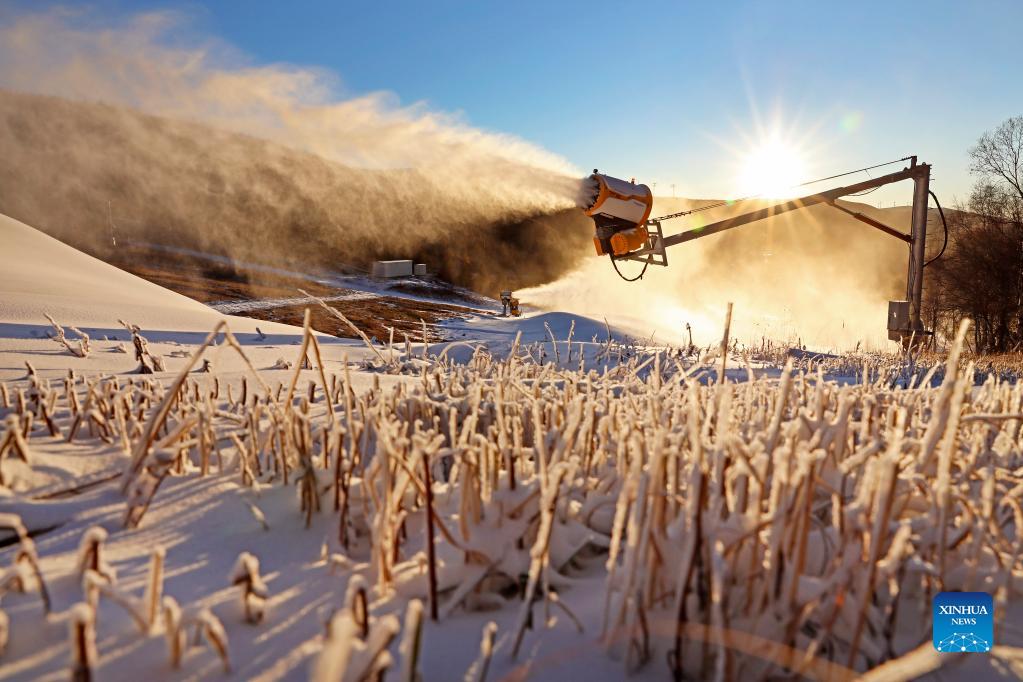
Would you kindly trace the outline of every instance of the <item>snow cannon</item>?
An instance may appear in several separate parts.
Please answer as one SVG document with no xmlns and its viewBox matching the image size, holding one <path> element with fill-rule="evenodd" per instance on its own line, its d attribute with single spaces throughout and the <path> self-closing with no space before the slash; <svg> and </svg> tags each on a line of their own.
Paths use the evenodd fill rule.
<svg viewBox="0 0 1023 682">
<path fill-rule="evenodd" d="M 649 234 L 645 224 L 652 210 L 653 198 L 651 190 L 645 185 L 602 174 L 595 170 L 586 182 L 582 201 L 584 212 L 595 221 L 594 244 L 598 255 L 620 256 L 640 249 L 647 245 Z"/>
</svg>

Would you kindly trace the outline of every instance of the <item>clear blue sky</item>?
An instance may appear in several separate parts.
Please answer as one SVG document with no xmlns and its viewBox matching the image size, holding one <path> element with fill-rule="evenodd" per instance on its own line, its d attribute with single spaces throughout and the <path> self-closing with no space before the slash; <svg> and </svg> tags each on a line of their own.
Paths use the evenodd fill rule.
<svg viewBox="0 0 1023 682">
<path fill-rule="evenodd" d="M 722 196 L 732 191 L 741 149 L 757 140 L 757 120 L 767 125 L 774 121 L 810 149 L 807 173 L 817 176 L 914 154 L 934 164 L 934 187 L 948 202 L 969 192 L 966 151 L 979 134 L 1023 110 L 1023 1 L 768 2 L 426 2 L 248 2 L 240 0 L 200 3 L 99 1 L 101 11 L 124 14 L 149 8 L 183 8 L 198 32 L 214 35 L 239 48 L 255 62 L 321 66 L 337 73 L 346 94 L 388 89 L 405 104 L 422 101 L 437 110 L 456 112 L 474 126 L 515 134 L 563 156 L 582 169 L 593 168 L 658 184 L 659 195 L 675 182 L 679 196 Z M 909 188 L 870 197 L 888 201 L 909 199 Z"/>
</svg>

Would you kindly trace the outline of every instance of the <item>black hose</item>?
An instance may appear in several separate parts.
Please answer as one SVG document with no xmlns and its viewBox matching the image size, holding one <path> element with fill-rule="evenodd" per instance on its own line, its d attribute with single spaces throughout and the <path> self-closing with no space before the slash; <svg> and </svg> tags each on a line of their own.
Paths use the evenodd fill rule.
<svg viewBox="0 0 1023 682">
<path fill-rule="evenodd" d="M 942 248 L 938 254 L 924 264 L 924 267 L 926 267 L 941 257 L 945 253 L 948 243 L 949 233 L 945 217 L 942 208 L 938 199 L 934 192 L 929 190 L 929 194 L 934 200 L 940 215 L 944 230 L 944 236 Z"/>
<path fill-rule="evenodd" d="M 627 282 L 633 282 L 642 279 L 649 265 L 649 261 L 645 262 L 643 268 L 637 276 L 633 278 L 628 278 L 623 275 L 619 269 L 615 258 L 611 257 L 612 264 L 616 272 L 620 278 Z"/>
</svg>

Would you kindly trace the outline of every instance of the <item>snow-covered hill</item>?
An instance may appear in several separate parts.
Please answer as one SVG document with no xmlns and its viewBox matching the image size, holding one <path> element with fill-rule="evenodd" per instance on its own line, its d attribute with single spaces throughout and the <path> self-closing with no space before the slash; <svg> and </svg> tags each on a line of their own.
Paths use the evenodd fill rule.
<svg viewBox="0 0 1023 682">
<path fill-rule="evenodd" d="M 5 326 L 4 335 L 17 335 L 16 324 L 26 333 L 33 327 L 48 327 L 47 313 L 62 325 L 98 330 L 123 331 L 118 318 L 152 331 L 207 332 L 226 316 L 202 304 L 105 263 L 14 219 L 0 214 L 0 242 L 3 246 L 3 266 L 0 270 L 0 323 Z M 266 333 L 296 334 L 295 328 L 270 322 L 259 322 L 246 318 L 230 317 L 231 326 L 237 333 L 254 333 L 257 325 Z"/>
</svg>

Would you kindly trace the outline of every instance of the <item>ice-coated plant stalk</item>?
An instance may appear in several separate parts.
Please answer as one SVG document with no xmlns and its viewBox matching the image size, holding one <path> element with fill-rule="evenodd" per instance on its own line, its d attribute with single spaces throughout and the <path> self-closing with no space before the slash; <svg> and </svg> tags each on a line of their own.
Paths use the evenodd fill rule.
<svg viewBox="0 0 1023 682">
<path fill-rule="evenodd" d="M 345 675 L 354 645 L 357 640 L 355 624 L 347 610 L 339 610 L 331 619 L 328 629 L 329 633 L 313 668 L 311 679 L 315 682 L 334 682 L 345 679 Z"/>
<path fill-rule="evenodd" d="M 360 575 L 351 576 L 346 589 L 345 600 L 345 606 L 353 622 L 357 627 L 360 638 L 365 640 L 369 633 L 369 615 L 366 583 L 364 578 Z"/>
<path fill-rule="evenodd" d="M 401 668 L 399 676 L 400 682 L 417 682 L 419 676 L 418 663 L 421 643 L 423 607 L 421 601 L 414 599 L 409 602 L 406 610 L 401 643 L 399 647 L 399 654 L 401 658 Z"/>
<path fill-rule="evenodd" d="M 493 653 L 495 636 L 498 628 L 495 622 L 491 621 L 484 625 L 482 631 L 478 657 L 465 675 L 465 682 L 485 682 Z"/>
<path fill-rule="evenodd" d="M 230 577 L 232 585 L 241 586 L 241 608 L 245 622 L 258 625 L 265 618 L 265 602 L 268 596 L 268 590 L 259 573 L 259 559 L 248 552 L 242 552 L 237 558 Z"/>
<path fill-rule="evenodd" d="M 187 635 L 183 627 L 181 610 L 176 600 L 169 596 L 163 598 L 161 606 L 165 638 L 167 643 L 169 663 L 172 669 L 178 669 L 187 646 Z"/>
<path fill-rule="evenodd" d="M 720 346 L 721 364 L 718 376 L 718 382 L 723 384 L 726 380 L 726 370 L 729 342 L 733 303 L 728 301 L 722 340 Z"/>
<path fill-rule="evenodd" d="M 208 609 L 203 609 L 196 618 L 197 632 L 216 653 L 220 659 L 224 672 L 228 674 L 231 670 L 227 635 L 220 620 Z"/>
<path fill-rule="evenodd" d="M 516 633 L 511 653 L 512 658 L 517 656 L 532 609 L 533 599 L 542 570 L 549 560 L 548 554 L 553 523 L 554 509 L 557 503 L 561 481 L 565 471 L 565 466 L 557 466 L 541 495 L 541 518 L 536 540 L 530 552 L 530 563 L 527 581 L 527 585 L 516 628 Z"/>
<path fill-rule="evenodd" d="M 573 337 L 566 347 L 579 368 L 560 363 L 557 339 L 514 347 L 505 358 L 478 351 L 463 365 L 429 347 L 395 346 L 327 376 L 317 339 L 308 328 L 302 353 L 279 390 L 242 388 L 239 401 L 186 373 L 164 384 L 149 377 L 67 377 L 56 390 L 38 371 L 19 381 L 9 400 L 8 424 L 0 438 L 6 485 L 38 460 L 18 450 L 56 431 L 76 453 L 103 443 L 131 454 L 124 484 L 127 526 L 137 525 L 150 507 L 159 508 L 161 482 L 179 476 L 175 490 L 185 490 L 200 471 L 216 477 L 218 457 L 227 442 L 237 451 L 243 502 L 285 485 L 299 487 L 296 503 L 315 534 L 326 528 L 345 554 L 321 553 L 350 588 L 315 667 L 322 679 L 373 677 L 395 663 L 385 648 L 400 628 L 376 609 L 389 599 L 419 599 L 443 616 L 457 609 L 491 608 L 518 585 L 527 593 L 509 638 L 519 651 L 535 604 L 568 614 L 551 627 L 581 626 L 562 600 L 581 596 L 571 579 L 580 564 L 604 565 L 602 642 L 629 667 L 665 665 L 648 652 L 675 634 L 667 662 L 672 675 L 761 680 L 787 675 L 841 679 L 891 672 L 896 661 L 920 671 L 929 666 L 897 630 L 936 590 L 991 587 L 1000 609 L 1010 607 L 1021 593 L 1023 504 L 1018 438 L 1023 419 L 1023 384 L 996 377 L 977 385 L 965 350 L 955 347 L 945 366 L 915 355 L 787 359 L 784 347 L 746 347 L 726 335 L 718 349 L 745 357 L 749 382 L 716 386 L 710 377 L 726 374 L 717 358 L 613 340 L 594 345 Z M 169 597 L 161 598 L 155 553 L 141 600 L 116 590 L 100 530 L 87 532 L 77 559 L 89 600 L 114 600 L 148 628 L 161 616 L 172 664 L 183 662 L 186 628 L 215 649 L 226 642 L 207 618 L 184 616 Z M 235 566 L 246 620 L 262 615 L 259 569 L 246 559 Z M 398 660 L 402 680 L 417 675 L 413 644 L 422 634 L 422 612 L 410 605 Z M 32 558 L 25 554 L 0 573 L 0 591 L 33 589 Z M 305 356 L 317 372 L 310 391 L 296 388 Z M 784 367 L 780 376 L 752 376 L 755 362 Z M 318 498 L 332 489 L 334 501 L 315 516 Z M 855 375 L 866 382 L 842 387 L 833 377 Z M 373 377 L 358 394 L 356 368 Z M 409 381 L 381 382 L 384 374 L 405 375 Z"/>
<path fill-rule="evenodd" d="M 437 573 L 435 547 L 435 534 L 433 512 L 433 484 L 430 469 L 429 457 L 425 448 L 422 452 L 422 459 L 424 494 L 424 508 L 426 535 L 428 588 L 430 611 L 430 617 L 432 621 L 438 621 Z"/>
<path fill-rule="evenodd" d="M 92 678 L 92 671 L 97 662 L 97 654 L 95 642 L 95 611 L 90 605 L 83 603 L 78 603 L 70 609 L 69 626 L 69 646 L 71 653 L 71 679 L 75 682 L 90 682 Z"/>
<path fill-rule="evenodd" d="M 107 531 L 100 526 L 93 526 L 84 533 L 79 543 L 77 565 L 79 576 L 84 575 L 86 571 L 93 571 L 109 583 L 114 583 L 117 574 L 105 559 L 103 546 L 107 538 Z"/>
<path fill-rule="evenodd" d="M 4 655 L 9 640 L 10 628 L 10 623 L 8 615 L 4 611 L 0 610 L 0 658 Z"/>
<path fill-rule="evenodd" d="M 16 514 L 8 513 L 0 513 L 0 529 L 6 529 L 13 532 L 17 536 L 19 545 L 13 557 L 13 565 L 8 578 L 0 574 L 0 598 L 7 588 L 2 584 L 9 581 L 15 584 L 18 590 L 24 592 L 26 580 L 30 575 L 34 580 L 42 602 L 44 614 L 49 614 L 51 610 L 51 602 L 49 592 L 39 564 L 39 559 L 34 541 L 30 536 L 20 517 Z"/>
</svg>

